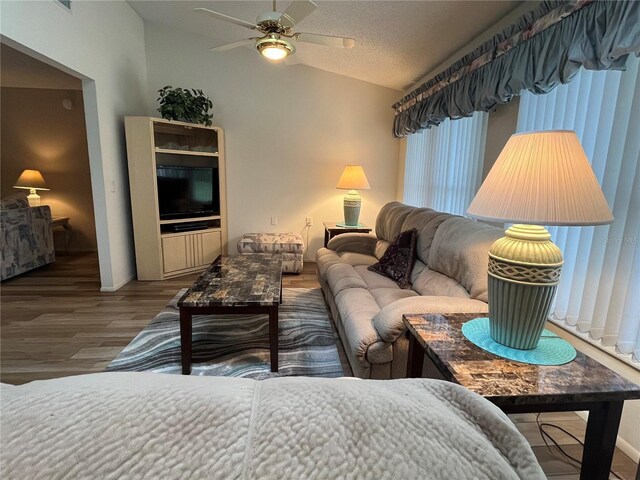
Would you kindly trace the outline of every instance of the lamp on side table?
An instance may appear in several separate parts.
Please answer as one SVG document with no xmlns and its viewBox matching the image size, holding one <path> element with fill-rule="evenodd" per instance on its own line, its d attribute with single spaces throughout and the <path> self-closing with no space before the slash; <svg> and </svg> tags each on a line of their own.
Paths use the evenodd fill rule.
<svg viewBox="0 0 640 480">
<path fill-rule="evenodd" d="M 543 225 L 567 225 L 571 226 L 598 225 L 610 223 L 613 218 L 598 182 L 574 131 L 540 131 L 512 135 L 505 146 L 471 204 L 467 212 L 470 216 L 483 220 L 515 224 L 506 230 L 506 235 L 494 243 L 489 253 L 488 282 L 490 333 L 494 340 L 509 347 L 519 349 L 532 349 L 536 347 L 548 316 L 558 284 L 563 261 L 560 249 L 550 240 L 551 236 Z"/>
<path fill-rule="evenodd" d="M 37 170 L 25 169 L 16 181 L 12 188 L 31 190 L 27 198 L 30 206 L 33 207 L 40 206 L 41 197 L 37 194 L 37 190 L 49 190 L 46 185 L 42 174 Z"/>
<path fill-rule="evenodd" d="M 351 227 L 355 227 L 359 226 L 358 222 L 361 208 L 361 197 L 356 190 L 367 190 L 371 188 L 362 166 L 358 165 L 347 165 L 344 170 L 340 178 L 336 188 L 349 190 L 344 199 L 344 225 L 340 226 Z"/>
</svg>

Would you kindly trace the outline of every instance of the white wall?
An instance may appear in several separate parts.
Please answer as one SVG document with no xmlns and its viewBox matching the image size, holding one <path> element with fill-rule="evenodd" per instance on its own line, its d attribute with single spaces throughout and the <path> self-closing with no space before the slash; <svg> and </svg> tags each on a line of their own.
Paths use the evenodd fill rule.
<svg viewBox="0 0 640 480">
<path fill-rule="evenodd" d="M 229 228 L 229 249 L 232 254 L 242 233 L 253 231 L 304 232 L 305 216 L 313 216 L 308 255 L 313 258 L 323 239 L 323 221 L 339 221 L 343 218 L 342 199 L 345 192 L 334 187 L 345 165 L 350 163 L 363 164 L 372 189 L 360 192 L 363 199 L 362 222 L 372 225 L 381 206 L 395 197 L 400 142 L 392 136 L 393 111 L 391 106 L 401 92 L 300 65 L 271 64 L 250 49 L 243 49 L 215 54 L 208 51 L 211 39 L 145 23 L 145 31 L 149 86 L 149 113 L 158 117 L 155 91 L 166 85 L 203 89 L 214 102 L 214 124 L 225 128 L 227 161 L 227 189 Z M 278 216 L 278 225 L 270 225 L 271 216 Z"/>
<path fill-rule="evenodd" d="M 102 288 L 106 290 L 113 290 L 130 280 L 135 274 L 123 122 L 123 115 L 138 114 L 145 111 L 147 86 L 143 22 L 126 2 L 72 2 L 71 13 L 53 1 L 4 1 L 0 2 L 0 31 L 3 41 L 15 48 L 82 78 L 84 97 L 94 206 L 95 210 Z M 111 191 L 112 182 L 115 192 Z"/>
</svg>

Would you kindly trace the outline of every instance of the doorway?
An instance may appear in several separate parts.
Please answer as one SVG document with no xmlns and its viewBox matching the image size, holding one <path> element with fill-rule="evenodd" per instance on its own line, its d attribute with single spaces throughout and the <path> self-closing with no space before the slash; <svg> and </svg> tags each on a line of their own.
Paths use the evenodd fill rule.
<svg viewBox="0 0 640 480">
<path fill-rule="evenodd" d="M 49 205 L 54 221 L 53 233 L 56 256 L 77 255 L 92 255 L 98 263 L 97 254 L 98 248 L 87 138 L 82 80 L 2 43 L 0 47 L 1 89 L 1 105 L 0 134 L 2 146 L 0 164 L 0 199 L 18 195 L 20 191 L 13 187 L 24 169 L 37 170 L 41 174 L 48 190 L 38 191 L 42 205 Z"/>
</svg>

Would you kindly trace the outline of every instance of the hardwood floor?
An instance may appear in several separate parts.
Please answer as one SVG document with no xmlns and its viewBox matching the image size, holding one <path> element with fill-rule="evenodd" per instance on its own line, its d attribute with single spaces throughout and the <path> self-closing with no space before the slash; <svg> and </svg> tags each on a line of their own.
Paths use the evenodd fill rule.
<svg viewBox="0 0 640 480">
<path fill-rule="evenodd" d="M 35 380 L 102 371 L 120 351 L 168 302 L 179 289 L 190 286 L 197 274 L 160 282 L 143 282 L 133 281 L 113 293 L 99 292 L 100 285 L 96 254 L 58 256 L 56 263 L 6 281 L 0 285 L 0 382 L 19 384 Z M 577 469 L 559 460 L 551 454 L 544 444 L 537 427 L 534 414 L 511 415 L 512 420 L 530 443 L 548 478 L 555 480 L 571 480 L 579 478 Z M 546 422 L 557 424 L 583 440 L 586 423 L 574 413 L 564 413 L 545 413 L 541 417 Z M 318 287 L 314 264 L 307 262 L 302 275 L 286 275 L 283 283 L 284 287 L 313 288 Z M 623 480 L 633 480 L 638 466 L 627 456 L 617 449 L 614 461 L 614 470 Z M 581 456 L 580 445 L 568 436 L 554 430 L 553 437 L 573 456 Z"/>
<path fill-rule="evenodd" d="M 171 299 L 182 288 L 190 286 L 199 274 L 193 274 L 166 281 L 146 282 L 133 281 L 113 293 L 100 292 L 99 274 L 96 254 L 66 256 L 59 255 L 55 263 L 3 282 L 0 287 L 0 361 L 0 381 L 18 384 L 40 379 L 55 378 L 61 376 L 103 371 L 110 362 Z M 308 264 L 302 275 L 286 275 L 283 281 L 284 287 L 318 287 L 314 264 Z"/>
</svg>

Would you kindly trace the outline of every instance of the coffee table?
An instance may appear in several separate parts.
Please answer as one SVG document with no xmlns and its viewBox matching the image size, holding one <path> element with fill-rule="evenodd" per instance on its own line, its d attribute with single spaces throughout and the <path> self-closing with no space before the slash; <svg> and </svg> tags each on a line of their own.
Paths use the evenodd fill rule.
<svg viewBox="0 0 640 480">
<path fill-rule="evenodd" d="M 232 256 L 219 256 L 194 283 L 180 299 L 177 304 L 180 314 L 180 325 L 182 368 L 182 375 L 191 374 L 192 352 L 192 315 L 259 314 L 267 314 L 269 318 L 270 363 L 272 372 L 278 372 L 278 307 L 282 300 L 282 259 L 280 254 L 265 254 L 261 253 Z"/>
<path fill-rule="evenodd" d="M 466 314 L 448 314 L 404 315 L 403 320 L 408 329 L 409 347 L 407 377 L 421 377 L 424 364 L 430 371 L 432 376 L 459 384 L 486 398 L 507 413 L 531 413 L 555 411 L 589 411 L 589 415 L 585 438 L 580 479 L 608 479 L 624 401 L 640 398 L 640 386 L 630 382 L 598 362 L 580 352 L 572 362 L 557 366 L 532 365 L 504 359 L 483 350 L 467 340 L 461 332 L 462 323 L 487 314 Z"/>
</svg>

